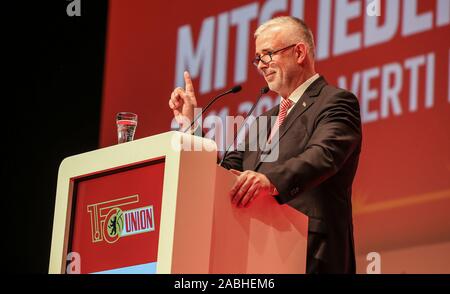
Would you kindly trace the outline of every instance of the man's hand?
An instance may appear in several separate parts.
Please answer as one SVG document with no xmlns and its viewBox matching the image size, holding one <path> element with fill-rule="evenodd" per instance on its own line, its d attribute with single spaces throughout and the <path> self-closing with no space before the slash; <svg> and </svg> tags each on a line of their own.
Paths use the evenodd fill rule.
<svg viewBox="0 0 450 294">
<path fill-rule="evenodd" d="M 271 196 L 275 188 L 266 176 L 263 174 L 248 170 L 243 172 L 232 169 L 230 171 L 234 174 L 238 176 L 237 180 L 230 192 L 232 203 L 239 207 L 248 207 L 257 197 L 262 196 L 262 197 Z"/>
<path fill-rule="evenodd" d="M 169 100 L 169 106 L 173 111 L 174 116 L 177 122 L 181 125 L 182 129 L 187 128 L 194 118 L 194 109 L 197 105 L 194 89 L 189 73 L 185 70 L 184 75 L 185 85 L 185 89 L 178 87 L 174 89 Z M 186 123 L 190 123 L 187 126 Z"/>
</svg>

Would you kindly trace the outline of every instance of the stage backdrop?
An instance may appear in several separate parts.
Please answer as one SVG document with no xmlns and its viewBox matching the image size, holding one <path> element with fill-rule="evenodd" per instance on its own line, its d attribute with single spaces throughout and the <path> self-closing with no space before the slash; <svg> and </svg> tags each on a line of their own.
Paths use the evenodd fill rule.
<svg viewBox="0 0 450 294">
<path fill-rule="evenodd" d="M 274 16 L 291 15 L 303 18 L 310 26 L 315 35 L 317 64 L 316 69 L 330 83 L 352 91 L 359 98 L 363 125 L 363 147 L 353 191 L 355 238 L 359 272 L 363 273 L 381 258 L 381 273 L 450 272 L 450 4 L 450 0 L 394 0 L 384 1 L 330 0 L 214 1 L 210 0 L 132 1 L 111 0 L 109 7 L 105 77 L 101 124 L 101 147 L 117 144 L 115 114 L 120 111 L 132 111 L 139 115 L 136 137 L 140 138 L 168 131 L 172 128 L 172 113 L 168 106 L 169 95 L 175 86 L 183 86 L 182 72 L 190 70 L 197 91 L 199 105 L 205 105 L 215 95 L 237 84 L 243 85 L 243 91 L 220 100 L 208 113 L 221 116 L 246 114 L 265 82 L 250 62 L 254 54 L 253 32 L 259 24 Z M 255 113 L 259 114 L 277 104 L 279 98 L 270 91 L 262 100 Z"/>
</svg>

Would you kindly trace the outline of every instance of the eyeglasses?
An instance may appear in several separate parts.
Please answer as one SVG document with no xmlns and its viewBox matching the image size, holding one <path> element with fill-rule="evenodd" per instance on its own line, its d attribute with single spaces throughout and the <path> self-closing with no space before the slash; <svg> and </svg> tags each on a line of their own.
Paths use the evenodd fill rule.
<svg viewBox="0 0 450 294">
<path fill-rule="evenodd" d="M 256 57 L 252 60 L 253 65 L 257 67 L 258 67 L 260 61 L 264 64 L 269 64 L 272 60 L 272 56 L 275 54 L 290 48 L 295 46 L 298 44 L 294 44 L 290 45 L 281 49 L 275 50 L 276 51 L 266 53 Z"/>
</svg>

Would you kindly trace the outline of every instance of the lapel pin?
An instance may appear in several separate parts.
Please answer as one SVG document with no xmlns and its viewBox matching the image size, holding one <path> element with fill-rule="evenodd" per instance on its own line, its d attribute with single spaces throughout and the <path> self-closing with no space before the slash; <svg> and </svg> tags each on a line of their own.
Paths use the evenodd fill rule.
<svg viewBox="0 0 450 294">
<path fill-rule="evenodd" d="M 306 103 L 304 102 L 302 103 L 303 107 L 306 107 Z"/>
</svg>

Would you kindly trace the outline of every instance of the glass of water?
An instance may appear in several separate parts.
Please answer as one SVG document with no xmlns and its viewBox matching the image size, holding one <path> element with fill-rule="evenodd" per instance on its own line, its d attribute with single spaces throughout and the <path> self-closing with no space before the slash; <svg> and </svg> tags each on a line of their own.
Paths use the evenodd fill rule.
<svg viewBox="0 0 450 294">
<path fill-rule="evenodd" d="M 137 125 L 137 114 L 129 112 L 119 112 L 116 116 L 116 120 L 118 135 L 118 144 L 133 141 L 134 136 L 136 127 Z"/>
</svg>

